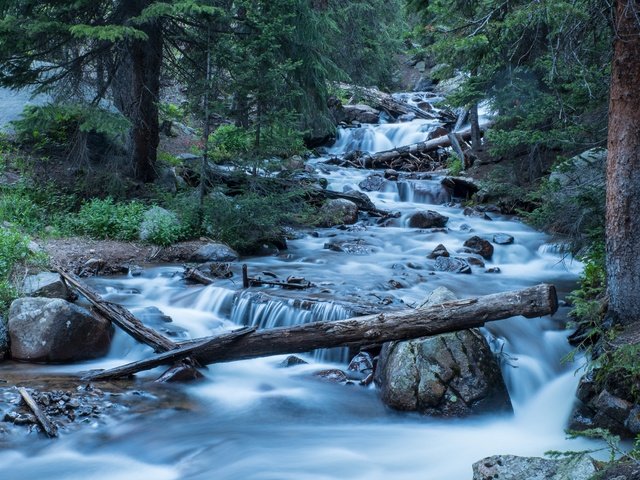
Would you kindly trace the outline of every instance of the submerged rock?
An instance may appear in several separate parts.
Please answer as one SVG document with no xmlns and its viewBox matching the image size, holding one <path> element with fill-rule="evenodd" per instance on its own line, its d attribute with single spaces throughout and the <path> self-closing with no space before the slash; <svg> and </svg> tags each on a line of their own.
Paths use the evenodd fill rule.
<svg viewBox="0 0 640 480">
<path fill-rule="evenodd" d="M 436 258 L 434 266 L 435 270 L 439 271 L 455 273 L 467 274 L 471 274 L 472 272 L 471 268 L 468 262 L 464 259 L 457 257 L 454 258 L 450 257 L 440 256 Z"/>
<path fill-rule="evenodd" d="M 430 416 L 447 417 L 462 417 L 478 413 L 511 411 L 511 403 L 497 362 L 487 342 L 477 329 L 402 342 L 388 342 L 383 346 L 375 376 L 376 383 L 379 387 L 382 400 L 388 407 L 405 411 L 417 411 Z M 455 300 L 453 293 L 442 287 L 433 292 L 423 306 L 428 306 Z"/>
<path fill-rule="evenodd" d="M 571 458 L 556 460 L 533 457 L 522 457 L 510 455 L 500 455 L 485 458 L 473 464 L 473 480 L 492 480 L 496 479 L 503 480 L 589 480 L 596 473 L 596 469 L 591 458 L 587 456 L 579 456 Z"/>
<path fill-rule="evenodd" d="M 290 355 L 281 362 L 278 366 L 282 368 L 287 368 L 299 365 L 309 364 L 306 361 L 294 355 Z"/>
<path fill-rule="evenodd" d="M 409 219 L 408 226 L 410 228 L 441 228 L 445 226 L 449 218 L 434 211 L 429 210 L 427 211 L 422 211 L 412 214 Z"/>
<path fill-rule="evenodd" d="M 493 235 L 493 242 L 499 245 L 503 245 L 512 244 L 514 243 L 514 237 L 510 235 L 502 233 L 498 233 Z"/>
<path fill-rule="evenodd" d="M 358 184 L 360 188 L 365 191 L 379 191 L 383 189 L 385 182 L 384 177 L 378 174 L 369 175 L 369 176 Z"/>
<path fill-rule="evenodd" d="M 10 338 L 12 359 L 36 362 L 68 362 L 104 357 L 109 350 L 112 334 L 111 322 L 93 316 L 85 309 L 61 299 L 34 298 L 26 297 L 14 301 L 10 309 L 8 327 Z"/>
</svg>

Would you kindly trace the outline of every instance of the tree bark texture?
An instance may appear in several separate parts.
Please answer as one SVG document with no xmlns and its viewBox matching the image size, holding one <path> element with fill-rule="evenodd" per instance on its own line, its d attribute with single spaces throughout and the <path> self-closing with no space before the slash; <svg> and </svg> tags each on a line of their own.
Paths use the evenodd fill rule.
<svg viewBox="0 0 640 480">
<path fill-rule="evenodd" d="M 606 264 L 609 299 L 609 313 L 626 326 L 640 320 L 640 97 L 640 26 L 639 21 L 640 1 L 616 0 L 616 33 L 610 90 L 608 141 L 606 212 Z"/>
</svg>

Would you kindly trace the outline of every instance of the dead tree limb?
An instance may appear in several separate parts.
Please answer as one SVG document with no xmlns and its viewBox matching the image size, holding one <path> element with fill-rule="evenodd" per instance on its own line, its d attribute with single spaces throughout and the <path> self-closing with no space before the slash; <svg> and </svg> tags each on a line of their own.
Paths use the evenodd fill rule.
<svg viewBox="0 0 640 480">
<path fill-rule="evenodd" d="M 39 424 L 40 424 L 47 436 L 53 438 L 58 436 L 57 426 L 50 420 L 46 414 L 40 407 L 28 391 L 23 387 L 19 387 L 18 390 L 23 399 L 36 418 Z"/>
<path fill-rule="evenodd" d="M 151 369 L 161 365 L 171 365 L 177 361 L 182 360 L 190 356 L 197 356 L 199 352 L 215 345 L 218 348 L 228 344 L 243 336 L 255 331 L 257 327 L 245 327 L 216 336 L 205 339 L 192 344 L 188 345 L 156 355 L 150 358 L 134 362 L 111 369 L 96 373 L 91 373 L 83 377 L 84 380 L 94 381 L 97 380 L 110 380 L 129 376 L 139 372 Z"/>
<path fill-rule="evenodd" d="M 315 322 L 297 326 L 260 330 L 246 335 L 229 344 L 221 346 L 215 340 L 200 350 L 196 358 L 202 365 L 289 353 L 307 352 L 314 349 L 411 339 L 483 326 L 487 322 L 519 315 L 531 318 L 554 313 L 557 309 L 557 298 L 555 289 L 552 285 L 542 284 L 526 289 L 449 302 L 420 309 L 409 309 L 396 312 L 376 314 L 336 321 Z M 189 343 L 204 341 L 199 339 Z"/>
<path fill-rule="evenodd" d="M 338 87 L 352 94 L 362 98 L 380 109 L 385 111 L 394 117 L 409 113 L 413 113 L 418 118 L 427 119 L 444 120 L 443 115 L 423 110 L 415 106 L 394 99 L 392 95 L 381 91 L 375 88 L 360 87 L 344 83 L 338 83 Z"/>
<path fill-rule="evenodd" d="M 70 285 L 86 298 L 90 302 L 97 312 L 118 326 L 135 339 L 140 342 L 150 346 L 157 352 L 162 352 L 179 348 L 177 344 L 154 330 L 146 326 L 125 308 L 120 305 L 105 301 L 97 292 L 81 282 L 79 278 L 72 273 L 65 270 L 58 266 L 52 268 Z"/>
</svg>

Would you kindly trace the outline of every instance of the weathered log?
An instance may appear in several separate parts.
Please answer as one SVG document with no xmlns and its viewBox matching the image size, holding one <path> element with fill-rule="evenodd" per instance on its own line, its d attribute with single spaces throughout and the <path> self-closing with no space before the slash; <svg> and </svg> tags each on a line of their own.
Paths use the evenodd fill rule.
<svg viewBox="0 0 640 480">
<path fill-rule="evenodd" d="M 308 352 L 314 349 L 411 339 L 483 326 L 487 322 L 520 315 L 530 318 L 554 313 L 557 309 L 557 298 L 555 289 L 552 285 L 543 284 L 517 291 L 500 293 L 441 304 L 419 309 L 410 309 L 389 313 L 382 313 L 336 321 L 314 322 L 308 324 L 257 331 L 244 336 L 232 343 L 222 346 L 215 340 L 201 349 L 196 357 L 201 364 L 208 364 L 290 353 Z M 204 341 L 199 339 L 185 344 Z"/>
<path fill-rule="evenodd" d="M 358 157 L 356 164 L 364 168 L 382 168 L 387 166 L 391 162 L 399 158 L 410 158 L 416 155 L 423 155 L 436 151 L 441 148 L 446 148 L 452 146 L 450 133 L 430 140 L 375 153 L 370 154 L 364 153 Z M 469 128 L 455 133 L 457 140 L 462 140 L 467 141 L 471 139 L 471 129 Z M 490 127 L 491 123 L 488 122 L 481 126 L 483 131 Z"/>
<path fill-rule="evenodd" d="M 148 370 L 161 365 L 170 365 L 177 361 L 182 360 L 190 356 L 197 356 L 200 352 L 214 345 L 218 347 L 226 345 L 234 341 L 240 337 L 256 331 L 256 327 L 244 327 L 239 329 L 216 336 L 207 338 L 196 343 L 191 344 L 156 355 L 150 358 L 134 362 L 111 369 L 95 373 L 89 373 L 82 378 L 91 381 L 116 379 L 132 375 L 141 371 Z"/>
<path fill-rule="evenodd" d="M 185 268 L 183 275 L 183 279 L 191 281 L 204 285 L 210 285 L 214 283 L 214 280 L 201 272 L 196 268 Z"/>
<path fill-rule="evenodd" d="M 106 301 L 94 290 L 80 281 L 80 279 L 72 273 L 65 270 L 58 266 L 52 268 L 71 286 L 81 294 L 90 302 L 97 312 L 118 326 L 135 339 L 140 342 L 150 346 L 157 352 L 163 352 L 175 349 L 179 347 L 179 345 L 152 329 L 146 326 L 132 314 L 123 306 Z"/>
<path fill-rule="evenodd" d="M 338 87 L 342 89 L 362 98 L 380 109 L 385 111 L 392 116 L 395 117 L 409 113 L 413 113 L 418 118 L 427 119 L 448 120 L 443 118 L 443 115 L 426 111 L 414 106 L 394 99 L 392 95 L 386 93 L 374 88 L 369 88 L 356 86 L 344 83 L 338 83 Z"/>
<path fill-rule="evenodd" d="M 43 410 L 39 406 L 27 390 L 23 387 L 19 387 L 18 390 L 23 399 L 32 412 L 48 437 L 54 438 L 58 436 L 57 426 L 51 421 Z"/>
</svg>

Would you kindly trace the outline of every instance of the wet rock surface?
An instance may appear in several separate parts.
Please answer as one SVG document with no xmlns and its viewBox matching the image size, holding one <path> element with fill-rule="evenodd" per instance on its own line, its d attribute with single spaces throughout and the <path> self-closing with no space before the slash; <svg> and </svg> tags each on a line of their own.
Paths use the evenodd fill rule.
<svg viewBox="0 0 640 480">
<path fill-rule="evenodd" d="M 325 202 L 325 203 L 320 210 L 320 218 L 319 222 L 320 226 L 327 227 L 344 224 L 353 224 L 357 222 L 358 216 L 358 208 L 355 203 L 345 199 L 333 199 Z"/>
<path fill-rule="evenodd" d="M 494 249 L 493 245 L 488 241 L 478 236 L 473 236 L 464 242 L 464 246 L 474 253 L 478 254 L 487 260 L 491 259 L 493 255 Z"/>
<path fill-rule="evenodd" d="M 93 316 L 85 309 L 61 299 L 33 298 L 26 297 L 17 300 L 12 303 L 9 314 L 8 328 L 10 339 L 12 358 L 23 361 L 40 362 L 68 362 L 103 357 L 109 350 L 112 334 L 112 326 L 107 320 Z"/>
<path fill-rule="evenodd" d="M 189 260 L 193 262 L 201 263 L 208 262 L 231 262 L 237 260 L 239 257 L 238 253 L 226 245 L 221 243 L 208 243 L 198 248 L 192 255 Z"/>
<path fill-rule="evenodd" d="M 554 460 L 535 457 L 522 457 L 510 455 L 502 455 L 485 458 L 473 464 L 473 480 L 590 480 L 597 471 L 590 457 L 582 456 L 559 460 Z"/>
<path fill-rule="evenodd" d="M 408 226 L 411 228 L 440 228 L 445 227 L 449 219 L 445 216 L 435 211 L 427 210 L 428 211 L 415 212 L 409 219 Z"/>
<path fill-rule="evenodd" d="M 511 404 L 499 366 L 484 337 L 476 329 L 402 342 L 388 342 L 383 346 L 375 376 L 382 400 L 389 407 L 404 411 L 417 411 L 429 416 L 446 417 L 461 417 L 484 412 L 511 411 Z M 455 295 L 444 287 L 437 288 L 422 306 L 428 306 L 455 300 Z"/>
</svg>

